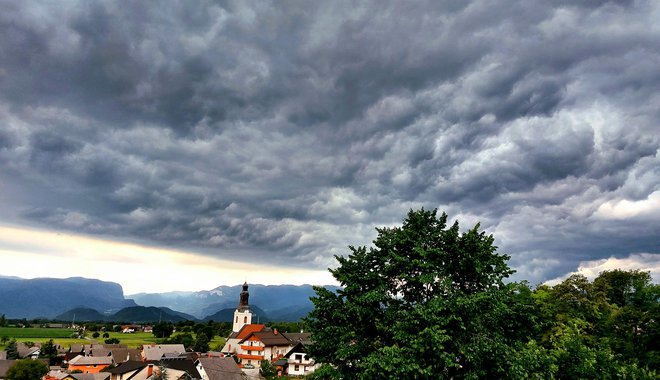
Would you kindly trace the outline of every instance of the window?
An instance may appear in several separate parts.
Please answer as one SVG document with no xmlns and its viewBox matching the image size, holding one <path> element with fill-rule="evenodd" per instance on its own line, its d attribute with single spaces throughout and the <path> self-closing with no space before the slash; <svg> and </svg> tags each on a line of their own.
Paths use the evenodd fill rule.
<svg viewBox="0 0 660 380">
<path fill-rule="evenodd" d="M 247 316 L 245 316 L 244 319 L 244 323 L 247 323 Z"/>
<path fill-rule="evenodd" d="M 299 365 L 295 365 L 294 367 L 294 371 L 299 371 Z"/>
<path fill-rule="evenodd" d="M 236 316 L 235 319 L 235 323 L 238 323 L 238 316 Z"/>
</svg>

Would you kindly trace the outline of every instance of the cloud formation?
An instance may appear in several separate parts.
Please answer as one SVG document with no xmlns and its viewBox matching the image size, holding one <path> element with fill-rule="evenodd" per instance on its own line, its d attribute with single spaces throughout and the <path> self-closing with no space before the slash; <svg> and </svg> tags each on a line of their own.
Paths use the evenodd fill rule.
<svg viewBox="0 0 660 380">
<path fill-rule="evenodd" d="M 374 226 L 397 224 L 410 207 L 440 208 L 467 227 L 478 221 L 497 238 L 502 251 L 511 254 L 518 278 L 538 283 L 571 272 L 583 262 L 642 253 L 660 254 L 658 195 L 660 191 L 660 27 L 660 5 L 654 1 L 497 1 L 422 3 L 345 2 L 311 3 L 292 1 L 273 3 L 242 1 L 154 4 L 139 2 L 4 3 L 0 28 L 0 220 L 189 250 L 214 257 L 318 269 L 333 264 L 332 254 L 345 254 L 347 244 L 368 244 L 375 236 Z"/>
</svg>

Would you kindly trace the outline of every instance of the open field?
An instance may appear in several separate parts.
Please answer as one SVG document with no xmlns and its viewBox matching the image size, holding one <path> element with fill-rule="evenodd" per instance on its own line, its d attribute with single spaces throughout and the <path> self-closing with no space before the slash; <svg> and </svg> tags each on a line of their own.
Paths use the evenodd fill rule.
<svg viewBox="0 0 660 380">
<path fill-rule="evenodd" d="M 214 339 L 209 342 L 209 346 L 212 351 L 220 351 L 224 345 L 227 339 L 216 336 Z"/>
<path fill-rule="evenodd" d="M 24 328 L 0 327 L 0 338 L 5 337 L 9 339 L 13 338 L 20 342 L 24 342 L 28 341 L 38 343 L 42 343 L 52 339 L 57 344 L 66 348 L 73 344 L 88 344 L 97 343 L 102 344 L 106 338 L 102 338 L 103 332 L 99 331 L 100 336 L 97 338 L 91 338 L 93 332 L 87 332 L 87 339 L 70 338 L 75 331 L 70 329 L 32 328 Z M 156 338 L 152 333 L 138 332 L 130 334 L 125 334 L 118 332 L 108 332 L 110 338 L 117 338 L 121 344 L 125 344 L 130 348 L 138 348 L 142 345 L 160 343 L 164 339 Z M 210 349 L 215 349 L 224 345 L 225 339 L 217 336 L 209 342 Z M 0 344 L 0 350 L 4 349 L 6 344 Z"/>
<path fill-rule="evenodd" d="M 15 338 L 18 340 L 24 338 L 46 338 L 50 339 L 61 338 L 70 338 L 76 331 L 71 329 L 47 328 L 31 328 L 9 327 L 0 327 L 0 337 L 5 336 L 11 338 Z"/>
<path fill-rule="evenodd" d="M 153 344 L 157 343 L 162 342 L 162 339 L 157 338 L 151 333 L 139 332 L 128 334 L 124 334 L 120 332 L 108 332 L 110 338 L 115 338 L 119 340 L 120 344 L 124 344 L 131 348 L 138 348 L 145 344 Z M 103 332 L 99 331 L 101 335 L 100 337 L 95 339 L 91 338 L 91 333 L 88 332 L 87 336 L 92 340 L 92 343 L 103 343 L 106 338 L 102 338 Z"/>
<path fill-rule="evenodd" d="M 55 343 L 67 348 L 72 344 L 82 344 L 89 343 L 89 340 L 74 338 L 71 337 L 75 331 L 70 329 L 37 328 L 26 328 L 4 327 L 0 327 L 0 338 L 7 337 L 9 340 L 13 338 L 20 342 L 29 342 L 42 343 L 48 341 L 49 339 L 53 339 Z M 6 343 L 4 344 L 0 344 L 0 349 L 5 349 Z"/>
<path fill-rule="evenodd" d="M 116 338 L 120 340 L 120 344 L 126 344 L 130 348 L 137 348 L 142 345 L 147 344 L 154 344 L 163 342 L 164 339 L 157 338 L 151 333 L 138 332 L 129 334 L 126 334 L 114 332 L 109 332 L 110 338 Z M 214 349 L 219 345 L 224 345 L 225 339 L 217 336 L 209 342 L 210 349 Z M 106 339 L 100 337 L 96 339 L 93 339 L 99 343 L 102 343 Z M 92 335 L 88 333 L 88 338 Z M 176 331 L 173 336 L 177 335 Z M 192 337 L 196 337 L 194 333 Z"/>
</svg>

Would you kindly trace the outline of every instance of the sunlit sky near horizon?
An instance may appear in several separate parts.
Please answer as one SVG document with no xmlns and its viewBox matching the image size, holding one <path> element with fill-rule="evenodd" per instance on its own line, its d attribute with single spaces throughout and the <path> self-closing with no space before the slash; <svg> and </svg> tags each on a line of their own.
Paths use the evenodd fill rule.
<svg viewBox="0 0 660 380">
<path fill-rule="evenodd" d="M 352 245 L 369 245 L 377 235 L 373 227 L 398 225 L 410 208 L 439 208 L 467 229 L 479 221 L 517 271 L 512 280 L 527 280 L 532 284 L 561 279 L 576 271 L 593 277 L 601 270 L 617 268 L 648 270 L 660 282 L 660 25 L 660 1 L 493 0 L 477 1 L 382 2 L 214 1 L 153 3 L 134 1 L 0 2 L 0 275 L 26 278 L 83 276 L 119 282 L 127 293 L 209 289 L 243 282 L 271 284 L 333 284 L 327 268 Z"/>
<path fill-rule="evenodd" d="M 144 292 L 153 293 L 172 291 L 189 291 L 210 290 L 221 285 L 235 285 L 250 279 L 253 283 L 268 284 L 310 284 L 327 285 L 336 283 L 328 271 L 318 271 L 237 262 L 196 255 L 186 252 L 70 234 L 0 226 L 0 260 L 3 264 L 2 272 L 23 278 L 49 277 L 53 278 L 84 277 L 116 282 L 121 284 L 126 295 Z"/>
</svg>

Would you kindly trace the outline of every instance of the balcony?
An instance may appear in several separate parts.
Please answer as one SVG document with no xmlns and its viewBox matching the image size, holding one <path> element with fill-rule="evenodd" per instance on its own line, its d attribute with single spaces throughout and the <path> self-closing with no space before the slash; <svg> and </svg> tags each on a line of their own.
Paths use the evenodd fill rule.
<svg viewBox="0 0 660 380">
<path fill-rule="evenodd" d="M 315 363 L 314 359 L 299 359 L 289 358 L 288 361 L 289 364 L 291 364 L 306 365 L 311 366 L 315 364 Z"/>
<path fill-rule="evenodd" d="M 237 357 L 241 359 L 256 360 L 264 360 L 264 356 L 262 355 L 254 355 L 238 354 Z"/>
<path fill-rule="evenodd" d="M 263 351 L 265 347 L 261 346 L 257 346 L 241 345 L 241 349 L 245 351 Z"/>
</svg>

